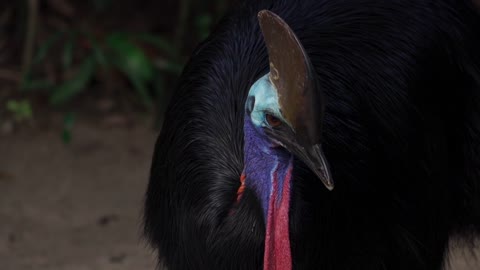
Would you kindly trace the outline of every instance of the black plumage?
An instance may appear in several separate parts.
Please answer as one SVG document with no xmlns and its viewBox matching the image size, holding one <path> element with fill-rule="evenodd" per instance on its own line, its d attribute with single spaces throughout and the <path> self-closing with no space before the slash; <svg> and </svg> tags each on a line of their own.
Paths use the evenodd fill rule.
<svg viewBox="0 0 480 270">
<path fill-rule="evenodd" d="M 290 214 L 290 235 L 294 269 L 442 269 L 449 237 L 459 235 L 469 239 L 480 231 L 480 16 L 472 0 L 274 0 L 246 0 L 221 21 L 212 35 L 198 47 L 184 71 L 167 112 L 166 119 L 156 146 L 145 204 L 145 232 L 160 258 L 171 269 L 262 269 L 265 228 L 261 206 L 254 193 L 247 188 L 241 201 L 236 205 L 236 195 L 243 166 L 243 120 L 246 95 L 251 85 L 268 71 L 268 57 L 258 24 L 257 13 L 263 9 L 271 10 L 284 19 L 297 35 L 310 57 L 327 100 L 323 132 L 323 145 L 336 185 L 334 191 L 328 191 L 300 160 L 295 163 Z"/>
</svg>

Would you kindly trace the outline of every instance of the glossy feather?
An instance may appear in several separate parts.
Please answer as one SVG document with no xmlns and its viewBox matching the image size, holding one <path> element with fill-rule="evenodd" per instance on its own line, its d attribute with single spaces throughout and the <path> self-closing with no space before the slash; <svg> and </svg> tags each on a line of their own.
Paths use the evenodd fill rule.
<svg viewBox="0 0 480 270">
<path fill-rule="evenodd" d="M 296 33 L 310 57 L 326 97 L 323 146 L 336 186 L 330 193 L 299 160 L 294 163 L 292 202 L 290 213 L 290 239 L 294 269 L 342 270 L 347 269 L 441 269 L 449 237 L 457 233 L 469 238 L 480 231 L 480 17 L 469 0 L 302 0 L 246 0 L 220 23 L 212 35 L 194 53 L 182 76 L 168 109 L 163 128 L 155 149 L 145 206 L 145 231 L 150 242 L 169 269 L 262 269 L 265 229 L 261 205 L 253 191 L 247 188 L 238 205 L 236 200 L 243 164 L 243 122 L 246 97 L 251 85 L 268 71 L 268 59 L 258 25 L 257 12 L 267 8 L 282 17 Z"/>
</svg>

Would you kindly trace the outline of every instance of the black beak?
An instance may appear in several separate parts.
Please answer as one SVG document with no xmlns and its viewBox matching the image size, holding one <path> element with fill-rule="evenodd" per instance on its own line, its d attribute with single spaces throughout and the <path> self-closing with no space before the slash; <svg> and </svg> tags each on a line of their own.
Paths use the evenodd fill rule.
<svg viewBox="0 0 480 270">
<path fill-rule="evenodd" d="M 329 167 L 320 144 L 318 144 L 308 147 L 296 147 L 293 149 L 289 149 L 290 151 L 306 164 L 309 168 L 322 182 L 328 190 L 333 190 L 334 186 L 334 183 L 329 170 Z"/>
<path fill-rule="evenodd" d="M 317 144 L 306 150 L 306 156 L 303 161 L 316 175 L 323 183 L 328 190 L 333 190 L 334 186 L 334 183 L 330 173 L 328 164 L 320 144 Z"/>
<path fill-rule="evenodd" d="M 325 157 L 321 144 L 316 144 L 309 146 L 304 146 L 295 139 L 295 133 L 291 129 L 285 127 L 278 129 L 266 129 L 265 132 L 272 138 L 273 138 L 285 148 L 299 159 L 320 179 L 327 189 L 331 191 L 334 187 L 334 183 L 329 169 L 329 166 Z"/>
</svg>

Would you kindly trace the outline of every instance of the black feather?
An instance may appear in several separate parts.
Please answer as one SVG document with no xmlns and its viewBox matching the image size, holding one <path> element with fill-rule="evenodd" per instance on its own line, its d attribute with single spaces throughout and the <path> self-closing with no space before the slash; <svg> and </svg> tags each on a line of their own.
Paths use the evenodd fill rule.
<svg viewBox="0 0 480 270">
<path fill-rule="evenodd" d="M 458 234 L 468 238 L 480 232 L 480 17 L 469 0 L 261 0 L 247 0 L 221 22 L 209 39 L 199 46 L 186 68 L 169 107 L 161 134 L 157 142 L 145 204 L 145 232 L 160 258 L 171 269 L 262 269 L 265 230 L 260 203 L 249 189 L 236 205 L 236 194 L 243 165 L 243 120 L 246 95 L 251 85 L 268 70 L 268 59 L 258 25 L 257 12 L 266 8 L 280 15 L 296 33 L 311 58 L 327 100 L 322 144 L 337 186 L 330 193 L 300 161 L 295 162 L 290 225 L 294 269 L 442 269 L 449 237 Z"/>
</svg>

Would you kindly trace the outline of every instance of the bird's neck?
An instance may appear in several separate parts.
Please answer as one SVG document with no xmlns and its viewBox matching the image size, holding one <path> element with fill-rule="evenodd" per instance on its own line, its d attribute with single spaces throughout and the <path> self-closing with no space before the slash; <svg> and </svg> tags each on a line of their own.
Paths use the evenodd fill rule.
<svg viewBox="0 0 480 270">
<path fill-rule="evenodd" d="M 256 130 L 250 120 L 246 118 L 244 129 L 245 139 L 244 153 L 245 165 L 244 174 L 246 178 L 245 185 L 255 191 L 261 202 L 264 212 L 264 216 L 266 224 L 266 231 L 264 261 L 264 270 L 291 270 L 291 255 L 289 233 L 289 217 L 290 201 L 291 179 L 293 164 L 293 159 L 292 155 L 282 148 L 272 146 L 270 142 Z"/>
</svg>

